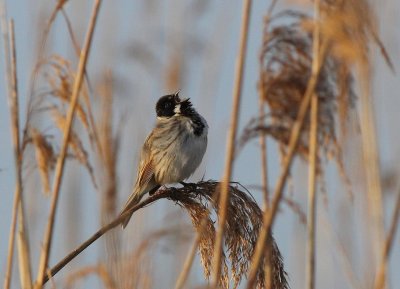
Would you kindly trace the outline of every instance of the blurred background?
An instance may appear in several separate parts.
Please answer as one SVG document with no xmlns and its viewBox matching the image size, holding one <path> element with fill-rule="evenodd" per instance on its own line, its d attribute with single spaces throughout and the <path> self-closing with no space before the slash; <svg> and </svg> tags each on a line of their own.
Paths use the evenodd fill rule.
<svg viewBox="0 0 400 289">
<path fill-rule="evenodd" d="M 67 163 L 57 213 L 50 265 L 54 264 L 118 213 L 130 193 L 134 180 L 141 145 L 155 123 L 155 103 L 159 97 L 180 90 L 183 97 L 190 97 L 195 107 L 207 120 L 210 128 L 208 148 L 202 164 L 190 180 L 194 182 L 204 179 L 218 180 L 222 177 L 234 79 L 235 61 L 238 49 L 242 5 L 241 1 L 179 0 L 164 1 L 147 0 L 103 1 L 87 66 L 92 107 L 96 121 L 102 121 L 102 93 L 113 94 L 112 125 L 118 144 L 115 154 L 116 172 L 116 189 L 111 202 L 103 191 L 101 162 L 89 153 L 89 160 L 96 180 L 97 190 L 93 183 L 90 170 L 72 158 Z M 325 161 L 325 186 L 318 189 L 317 232 L 317 288 L 369 288 L 375 272 L 374 261 L 369 252 L 371 236 L 367 220 L 366 187 L 359 126 L 356 121 L 349 121 L 349 133 L 343 145 L 345 174 L 351 181 L 351 196 L 334 162 Z M 128 277 L 135 274 L 144 280 L 135 288 L 173 288 L 193 239 L 194 233 L 187 214 L 171 201 L 162 200 L 136 213 L 126 230 L 116 229 L 96 242 L 69 264 L 55 277 L 56 287 L 83 288 L 102 288 L 101 277 L 87 269 L 104 262 L 110 264 L 110 251 L 119 253 L 124 263 L 122 273 Z M 32 75 L 41 52 L 46 56 L 57 55 L 69 61 L 72 71 L 76 71 L 78 60 L 68 24 L 78 46 L 82 46 L 92 8 L 92 1 L 69 0 L 63 7 L 69 21 L 60 13 L 56 16 L 44 48 L 39 40 L 58 1 L 10 0 L 6 2 L 9 17 L 15 21 L 21 125 L 25 121 L 29 96 L 38 96 L 45 85 L 39 78 L 32 89 Z M 391 72 L 376 46 L 372 45 L 372 106 L 374 110 L 380 161 L 385 223 L 387 229 L 399 187 L 400 123 L 400 80 L 398 74 Z M 307 208 L 307 163 L 296 157 L 282 204 L 273 228 L 274 235 L 283 257 L 291 288 L 305 288 L 306 227 L 304 219 Z M 6 266 L 7 244 L 15 182 L 9 111 L 6 102 L 6 86 L 1 84 L 2 104 L 0 108 L 0 277 L 4 274 Z M 265 17 L 271 1 L 253 1 L 240 114 L 239 137 L 245 127 L 258 113 L 259 58 Z M 32 263 L 37 264 L 50 202 L 43 193 L 40 176 L 35 167 L 34 151 L 30 151 L 31 156 L 24 164 L 24 189 Z M 399 0 L 384 0 L 371 3 L 377 19 L 381 39 L 391 57 L 396 71 L 400 70 Z M 258 138 L 246 144 L 235 159 L 233 180 L 239 182 L 250 190 L 255 199 L 262 205 L 260 157 Z M 400 288 L 400 238 L 397 234 L 390 260 L 389 288 Z M 268 139 L 269 186 L 273 187 L 280 172 L 279 148 L 274 141 Z M 304 0 L 289 1 L 278 1 L 275 12 L 290 8 L 311 13 L 312 2 Z M 200 261 L 196 259 L 186 288 L 194 288 L 205 284 Z M 58 135 L 46 127 L 49 119 L 37 117 L 35 121 L 50 135 Z M 2 52 L 0 78 L 5 85 L 4 53 Z M 17 267 L 14 263 L 13 288 L 19 288 Z M 76 125 L 76 132 L 84 134 L 85 128 Z M 89 150 L 89 140 L 87 136 L 82 143 Z"/>
</svg>

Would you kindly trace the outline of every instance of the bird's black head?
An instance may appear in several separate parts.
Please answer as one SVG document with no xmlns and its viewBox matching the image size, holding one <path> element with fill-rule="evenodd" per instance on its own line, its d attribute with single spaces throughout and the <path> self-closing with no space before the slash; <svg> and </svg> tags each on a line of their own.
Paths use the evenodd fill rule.
<svg viewBox="0 0 400 289">
<path fill-rule="evenodd" d="M 179 91 L 175 93 L 174 94 L 162 96 L 158 101 L 156 105 L 156 109 L 157 117 L 171 117 L 175 115 L 178 115 L 183 114 L 183 115 L 187 114 L 192 111 L 192 105 L 189 100 L 190 99 L 181 100 L 179 96 Z"/>
<path fill-rule="evenodd" d="M 157 117 L 172 117 L 175 113 L 174 111 L 175 107 L 179 100 L 179 98 L 177 94 L 173 94 L 169 95 L 166 95 L 161 97 L 158 101 L 156 105 L 156 109 Z"/>
</svg>

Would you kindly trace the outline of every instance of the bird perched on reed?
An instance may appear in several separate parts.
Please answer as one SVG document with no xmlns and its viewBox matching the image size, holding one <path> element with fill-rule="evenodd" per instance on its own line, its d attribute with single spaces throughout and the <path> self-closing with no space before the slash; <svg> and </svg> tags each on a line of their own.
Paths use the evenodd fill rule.
<svg viewBox="0 0 400 289">
<path fill-rule="evenodd" d="M 158 190 L 162 185 L 181 182 L 193 174 L 201 162 L 207 147 L 207 140 L 208 126 L 206 121 L 193 107 L 189 98 L 180 100 L 179 91 L 173 94 L 162 96 L 158 101 L 156 105 L 157 122 L 154 128 L 146 139 L 142 148 L 136 181 L 133 190 L 126 203 L 121 213 L 122 214 L 128 211 L 139 202 L 146 193 L 152 194 Z M 128 214 L 126 218 L 122 221 L 122 228 L 126 227 L 132 215 Z"/>
</svg>

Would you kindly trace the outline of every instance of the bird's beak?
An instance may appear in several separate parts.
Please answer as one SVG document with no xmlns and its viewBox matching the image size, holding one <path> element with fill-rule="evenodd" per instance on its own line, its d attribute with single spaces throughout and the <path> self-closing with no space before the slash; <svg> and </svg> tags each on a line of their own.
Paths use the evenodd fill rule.
<svg viewBox="0 0 400 289">
<path fill-rule="evenodd" d="M 179 90 L 177 90 L 174 94 L 175 96 L 179 96 L 179 94 L 181 90 L 180 88 Z"/>
<path fill-rule="evenodd" d="M 179 98 L 179 93 L 181 90 L 180 89 L 173 94 L 173 95 L 176 103 L 180 103 L 181 101 L 180 96 Z"/>
<path fill-rule="evenodd" d="M 191 98 L 187 98 L 182 100 L 178 103 L 181 103 L 188 102 L 190 99 Z"/>
</svg>

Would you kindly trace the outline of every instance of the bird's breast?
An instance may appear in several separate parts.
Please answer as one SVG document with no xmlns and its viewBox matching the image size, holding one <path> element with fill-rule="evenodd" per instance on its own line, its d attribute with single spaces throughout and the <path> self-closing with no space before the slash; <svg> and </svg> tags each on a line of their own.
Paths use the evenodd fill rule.
<svg viewBox="0 0 400 289">
<path fill-rule="evenodd" d="M 156 170 L 156 179 L 158 183 L 163 184 L 174 183 L 182 181 L 192 175 L 201 162 L 207 147 L 207 137 L 206 126 L 204 126 L 201 136 L 199 136 L 194 133 L 194 129 L 190 120 L 186 120 L 180 122 L 174 126 L 172 135 L 169 139 L 172 141 L 160 155 L 161 157 L 157 159 Z"/>
</svg>

